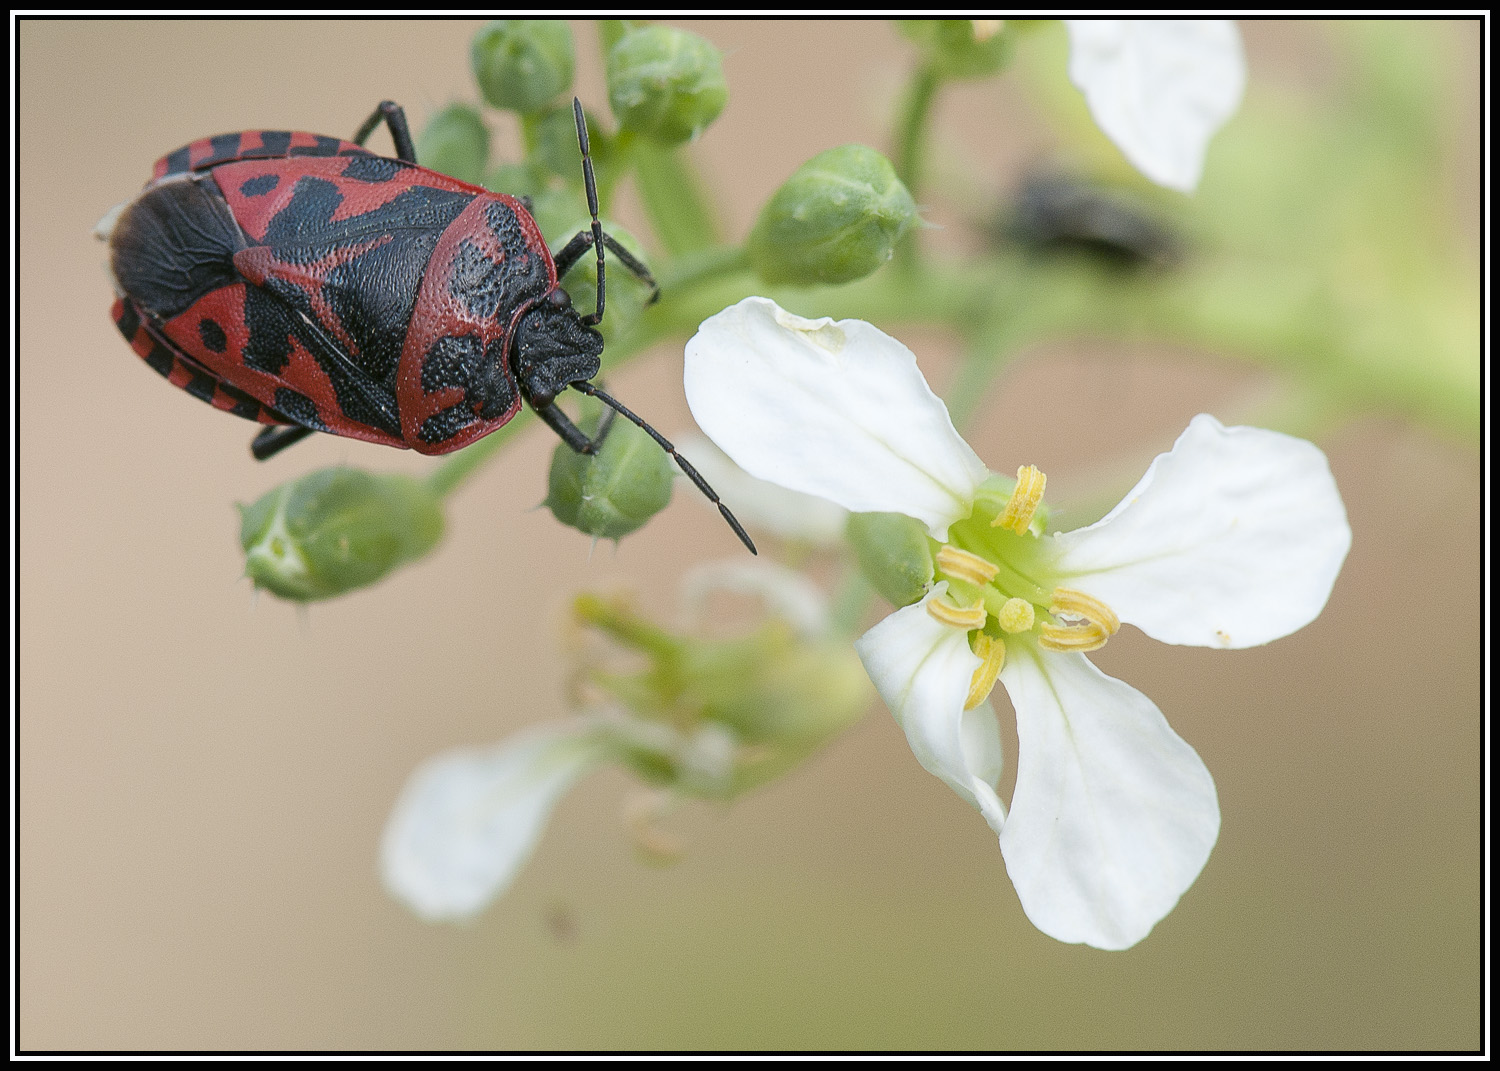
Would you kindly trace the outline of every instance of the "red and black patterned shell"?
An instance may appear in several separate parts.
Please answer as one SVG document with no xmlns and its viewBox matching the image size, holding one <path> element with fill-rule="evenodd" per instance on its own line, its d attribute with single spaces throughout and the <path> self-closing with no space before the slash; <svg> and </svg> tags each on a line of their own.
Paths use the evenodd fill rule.
<svg viewBox="0 0 1500 1071">
<path fill-rule="evenodd" d="M 520 202 L 412 164 L 375 155 L 352 142 L 300 132 L 248 131 L 198 140 L 158 160 L 151 183 L 121 213 L 110 234 L 111 264 L 117 282 L 116 323 L 139 356 L 173 383 L 216 407 L 265 424 L 288 424 L 432 454 L 452 452 L 495 430 L 515 416 L 523 400 L 507 355 L 520 317 L 556 287 L 556 268 L 536 224 Z"/>
</svg>

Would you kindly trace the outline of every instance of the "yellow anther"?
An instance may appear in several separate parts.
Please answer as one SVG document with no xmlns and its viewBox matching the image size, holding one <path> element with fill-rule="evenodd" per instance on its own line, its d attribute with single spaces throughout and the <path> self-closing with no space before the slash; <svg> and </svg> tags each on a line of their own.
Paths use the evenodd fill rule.
<svg viewBox="0 0 1500 1071">
<path fill-rule="evenodd" d="M 950 545 L 943 545 L 936 554 L 936 562 L 939 569 L 949 576 L 982 587 L 988 584 L 998 572 L 998 566 L 977 555 Z"/>
<path fill-rule="evenodd" d="M 966 630 L 974 630 L 983 626 L 987 616 L 982 600 L 976 600 L 973 606 L 965 608 L 955 606 L 941 598 L 932 598 L 926 604 L 928 613 L 942 624 Z"/>
<path fill-rule="evenodd" d="M 1025 632 L 1031 629 L 1035 621 L 1035 610 L 1031 603 L 1024 599 L 1012 597 L 1004 604 L 997 616 L 997 621 L 1002 631 L 1012 634 Z"/>
<path fill-rule="evenodd" d="M 1119 630 L 1120 624 L 1119 618 L 1109 606 L 1096 598 L 1076 590 L 1059 587 L 1053 590 L 1048 612 L 1084 618 L 1102 627 L 1107 636 L 1112 636 Z"/>
<path fill-rule="evenodd" d="M 1027 465 L 1018 469 L 1016 486 L 1002 513 L 992 523 L 992 527 L 1002 527 L 1023 535 L 1028 531 L 1037 509 L 1042 499 L 1046 483 L 1046 476 L 1034 466 Z"/>
<path fill-rule="evenodd" d="M 1067 652 L 1086 652 L 1096 650 L 1104 646 L 1110 636 L 1101 625 L 1091 621 L 1074 625 L 1058 625 L 1045 622 L 1041 628 L 1040 646 L 1049 650 Z"/>
<path fill-rule="evenodd" d="M 1004 663 L 1005 655 L 1005 641 L 980 633 L 973 638 L 972 651 L 982 659 L 981 665 L 974 671 L 964 709 L 969 711 L 984 702 L 992 690 Z"/>
</svg>

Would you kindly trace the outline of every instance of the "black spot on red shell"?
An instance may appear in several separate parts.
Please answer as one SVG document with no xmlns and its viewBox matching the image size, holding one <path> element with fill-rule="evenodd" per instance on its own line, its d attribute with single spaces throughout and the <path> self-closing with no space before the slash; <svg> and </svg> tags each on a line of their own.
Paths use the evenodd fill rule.
<svg viewBox="0 0 1500 1071">
<path fill-rule="evenodd" d="M 215 377 L 205 372 L 195 371 L 191 379 L 182 387 L 187 393 L 209 403 L 213 398 L 218 381 Z"/>
<path fill-rule="evenodd" d="M 321 135 L 315 135 L 315 141 L 313 145 L 303 145 L 290 147 L 286 152 L 286 156 L 311 156 L 324 157 L 336 155 L 340 151 L 341 142 L 337 139 Z"/>
<path fill-rule="evenodd" d="M 447 440 L 476 421 L 476 416 L 468 406 L 459 404 L 440 411 L 424 421 L 418 433 L 419 439 L 425 443 L 439 443 Z"/>
<path fill-rule="evenodd" d="M 174 355 L 168 350 L 159 344 L 155 344 L 148 355 L 144 359 L 147 365 L 164 377 L 169 376 L 174 366 Z"/>
<path fill-rule="evenodd" d="M 343 177 L 356 180 L 376 183 L 388 181 L 407 165 L 396 161 L 372 155 L 351 155 L 343 173 Z"/>
<path fill-rule="evenodd" d="M 282 415 L 288 418 L 290 422 L 321 431 L 327 431 L 326 426 L 318 415 L 315 404 L 306 396 L 289 388 L 277 388 L 274 398 L 275 409 Z"/>
<path fill-rule="evenodd" d="M 239 191 L 243 196 L 259 196 L 274 190 L 279 183 L 279 175 L 267 173 L 250 178 L 241 183 Z"/>
<path fill-rule="evenodd" d="M 200 338 L 206 348 L 215 353 L 223 353 L 227 346 L 227 336 L 222 326 L 213 319 L 206 317 L 199 322 L 199 332 Z"/>
<path fill-rule="evenodd" d="M 471 334 L 460 336 L 444 336 L 437 339 L 429 349 L 422 366 L 421 385 L 424 392 L 431 394 L 447 388 L 461 388 L 467 390 L 478 377 L 480 363 L 483 359 L 483 346 L 478 335 Z"/>
</svg>

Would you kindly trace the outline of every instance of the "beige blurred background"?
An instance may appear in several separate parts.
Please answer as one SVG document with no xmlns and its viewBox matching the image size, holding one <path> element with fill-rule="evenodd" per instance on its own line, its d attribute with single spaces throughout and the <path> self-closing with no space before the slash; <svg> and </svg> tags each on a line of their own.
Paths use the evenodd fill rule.
<svg viewBox="0 0 1500 1071">
<path fill-rule="evenodd" d="M 380 586 L 304 612 L 252 593 L 241 572 L 234 503 L 325 463 L 424 471 L 425 458 L 321 436 L 261 466 L 246 451 L 253 429 L 162 384 L 115 334 L 95 220 L 141 186 L 156 156 L 206 133 L 285 126 L 347 136 L 380 98 L 402 101 L 417 125 L 453 97 L 472 99 L 466 45 L 478 23 L 26 23 L 21 24 L 20 1043 L 25 1049 L 708 1048 L 1472 1048 L 1480 1042 L 1480 466 L 1473 450 L 1379 418 L 1355 422 L 1324 443 L 1350 512 L 1355 545 L 1326 613 L 1293 638 L 1233 655 L 1158 645 L 1127 629 L 1096 660 L 1152 697 L 1215 774 L 1225 819 L 1218 848 L 1181 905 L 1136 949 L 1114 954 L 1052 942 L 1025 921 L 985 823 L 917 764 L 882 707 L 792 776 L 722 811 L 694 807 L 674 822 L 691 849 L 673 869 L 642 866 L 619 831 L 623 775 L 600 773 L 564 800 L 534 860 L 510 893 L 471 927 L 427 927 L 385 896 L 376 877 L 376 842 L 395 794 L 417 761 L 445 747 L 490 741 L 562 711 L 561 611 L 575 589 L 629 587 L 649 610 L 667 613 L 683 566 L 738 552 L 718 518 L 685 495 L 620 550 L 597 548 L 537 510 L 554 439 L 537 425 L 456 497 L 441 550 Z M 737 237 L 779 181 L 814 152 L 853 140 L 874 144 L 911 52 L 885 24 L 689 24 L 725 51 L 731 103 L 694 150 Z M 1031 353 L 997 384 L 971 439 L 994 468 L 1034 460 L 1059 487 L 1099 456 L 1150 457 L 1204 409 L 1228 418 L 1267 383 L 1255 372 L 1163 348 L 1093 343 Z M 946 95 L 936 137 L 1000 192 L 1051 140 L 1008 76 Z M 1246 24 L 1253 87 L 1337 80 L 1318 26 Z M 613 391 L 669 433 L 688 426 L 677 344 L 612 377 Z M 1477 33 L 1450 26 L 1457 132 L 1477 131 Z M 1478 137 L 1453 145 L 1456 217 L 1477 226 Z M 592 108 L 606 106 L 596 35 L 578 26 L 578 92 Z M 952 353 L 950 338 L 902 331 L 940 386 Z M 497 145 L 513 146 L 514 129 L 496 118 Z"/>
</svg>

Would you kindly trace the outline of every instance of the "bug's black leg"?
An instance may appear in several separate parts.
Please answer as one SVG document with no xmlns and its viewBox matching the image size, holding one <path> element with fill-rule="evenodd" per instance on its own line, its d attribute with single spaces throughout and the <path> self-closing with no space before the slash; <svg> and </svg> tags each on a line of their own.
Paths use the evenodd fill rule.
<svg viewBox="0 0 1500 1071">
<path fill-rule="evenodd" d="M 371 115 L 360 127 L 352 141 L 362 146 L 373 131 L 383 120 L 386 124 L 394 142 L 397 158 L 412 165 L 417 163 L 414 145 L 402 106 L 390 101 L 382 101 Z"/>
<path fill-rule="evenodd" d="M 264 461 L 313 433 L 313 429 L 296 425 L 272 425 L 263 429 L 252 441 L 251 451 L 255 460 Z"/>
<path fill-rule="evenodd" d="M 591 233 L 587 231 L 581 231 L 572 238 L 562 249 L 555 253 L 553 257 L 558 277 L 562 278 L 592 245 L 593 241 Z"/>
<path fill-rule="evenodd" d="M 742 526 L 708 483 L 668 440 L 641 418 L 602 390 L 587 381 L 580 381 L 571 384 L 574 389 L 598 399 L 646 432 L 674 461 L 680 469 L 716 507 L 737 536 L 752 554 L 758 553 L 753 542 Z M 568 439 L 557 425 L 551 425 Z M 575 426 L 571 431 L 582 438 Z"/>
<path fill-rule="evenodd" d="M 588 455 L 595 454 L 607 435 L 615 417 L 614 410 L 607 410 L 603 420 L 592 439 L 585 435 L 554 403 L 534 409 L 540 418 L 560 436 L 567 445 L 577 453 Z"/>
<path fill-rule="evenodd" d="M 622 265 L 634 275 L 652 287 L 652 294 L 647 303 L 654 304 L 659 296 L 659 289 L 651 271 L 608 232 L 602 232 L 602 239 L 606 247 L 616 255 Z M 564 276 L 593 244 L 593 237 L 591 231 L 580 231 L 559 251 L 553 256 L 559 278 Z"/>
<path fill-rule="evenodd" d="M 607 232 L 603 232 L 602 237 L 606 247 L 614 253 L 622 265 L 634 275 L 653 289 L 647 304 L 654 304 L 659 298 L 659 287 L 649 269 L 632 255 L 626 248 Z"/>
</svg>

